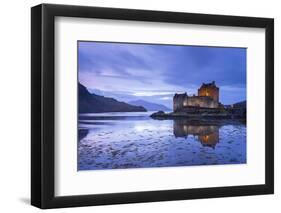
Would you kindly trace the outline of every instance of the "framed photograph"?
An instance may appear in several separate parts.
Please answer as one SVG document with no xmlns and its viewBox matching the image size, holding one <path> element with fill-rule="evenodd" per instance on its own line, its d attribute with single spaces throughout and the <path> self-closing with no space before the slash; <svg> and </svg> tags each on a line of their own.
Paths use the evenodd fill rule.
<svg viewBox="0 0 281 213">
<path fill-rule="evenodd" d="M 52 208 L 175 200 L 268 194 L 272 194 L 274 189 L 274 21 L 270 18 L 246 17 L 155 11 L 43 4 L 31 8 L 31 56 L 32 88 L 31 193 L 31 204 L 40 208 Z"/>
</svg>

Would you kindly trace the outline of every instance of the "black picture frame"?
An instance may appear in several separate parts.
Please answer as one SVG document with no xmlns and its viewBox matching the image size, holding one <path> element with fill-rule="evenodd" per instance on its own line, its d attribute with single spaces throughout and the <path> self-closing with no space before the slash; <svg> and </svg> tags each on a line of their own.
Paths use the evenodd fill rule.
<svg viewBox="0 0 281 213">
<path fill-rule="evenodd" d="M 31 8 L 31 113 L 31 204 L 42 209 L 51 208 L 69 207 L 112 204 L 132 203 L 162 201 L 204 198 L 215 198 L 220 197 L 270 194 L 274 193 L 274 20 L 270 18 L 263 18 L 217 15 L 140 10 L 104 8 L 100 7 L 73 6 L 46 4 L 42 4 Z M 265 166 L 265 184 L 257 185 L 235 186 L 216 187 L 212 188 L 185 189 L 154 191 L 102 194 L 63 196 L 57 197 L 54 195 L 55 183 L 54 157 L 55 143 L 54 137 L 55 129 L 55 87 L 54 62 L 55 58 L 54 35 L 54 21 L 57 16 L 70 17 L 93 18 L 138 21 L 191 24 L 229 26 L 260 28 L 264 28 L 266 33 L 265 64 L 266 105 Z"/>
</svg>

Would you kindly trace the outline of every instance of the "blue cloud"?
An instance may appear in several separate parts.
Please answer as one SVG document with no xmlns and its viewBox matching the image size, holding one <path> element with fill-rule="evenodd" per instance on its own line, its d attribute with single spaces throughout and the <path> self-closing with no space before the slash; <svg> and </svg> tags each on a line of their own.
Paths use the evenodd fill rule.
<svg viewBox="0 0 281 213">
<path fill-rule="evenodd" d="M 197 88 L 204 82 L 216 81 L 221 90 L 221 101 L 226 104 L 232 103 L 246 99 L 246 48 L 209 47 L 199 46 L 158 45 L 96 42 L 79 42 L 78 54 L 79 74 L 79 80 L 89 88 L 101 90 L 106 90 L 109 92 L 115 92 L 119 94 L 123 91 L 129 92 L 133 99 L 135 94 L 145 94 L 145 92 L 151 94 L 160 93 L 155 95 L 155 102 L 168 103 L 170 95 L 163 99 L 158 97 L 168 90 L 170 94 L 187 91 L 195 93 Z M 149 96 L 150 102 L 153 97 Z M 143 97 L 149 97 L 144 95 Z"/>
</svg>

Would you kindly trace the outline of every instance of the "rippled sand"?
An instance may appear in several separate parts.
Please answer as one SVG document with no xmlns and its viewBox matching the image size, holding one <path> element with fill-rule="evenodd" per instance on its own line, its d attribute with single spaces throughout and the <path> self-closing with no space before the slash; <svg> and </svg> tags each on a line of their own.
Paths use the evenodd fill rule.
<svg viewBox="0 0 281 213">
<path fill-rule="evenodd" d="M 206 132 L 204 126 L 189 126 L 188 123 L 180 127 L 176 127 L 173 120 L 161 120 L 163 121 L 154 120 L 146 116 L 145 118 L 137 119 L 110 119 L 110 117 L 100 120 L 92 119 L 80 120 L 79 127 L 79 133 L 80 139 L 78 146 L 78 170 L 116 169 L 131 168 L 165 167 L 178 166 L 205 165 L 232 164 L 237 164 L 246 163 L 246 126 L 242 124 L 223 125 L 216 128 L 217 137 L 213 137 L 212 132 Z M 175 128 L 182 128 L 183 134 L 180 135 L 175 132 Z M 207 130 L 214 130 L 207 125 Z"/>
</svg>

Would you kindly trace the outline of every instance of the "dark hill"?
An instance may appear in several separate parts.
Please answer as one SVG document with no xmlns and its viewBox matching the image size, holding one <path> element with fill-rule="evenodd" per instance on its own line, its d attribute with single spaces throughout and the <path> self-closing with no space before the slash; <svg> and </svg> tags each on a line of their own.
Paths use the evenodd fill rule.
<svg viewBox="0 0 281 213">
<path fill-rule="evenodd" d="M 92 113 L 113 112 L 143 112 L 147 111 L 144 107 L 140 106 L 135 106 L 128 104 L 124 102 L 120 102 L 113 98 L 110 98 L 89 93 L 89 92 L 86 87 L 79 83 L 78 82 L 79 89 L 78 87 L 79 105 L 79 113 Z"/>
<path fill-rule="evenodd" d="M 233 107 L 236 108 L 246 108 L 246 101 L 243 101 L 233 104 Z"/>
</svg>

